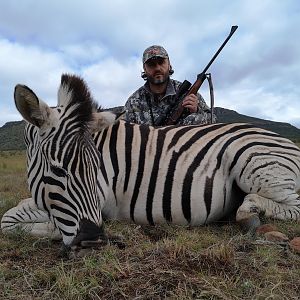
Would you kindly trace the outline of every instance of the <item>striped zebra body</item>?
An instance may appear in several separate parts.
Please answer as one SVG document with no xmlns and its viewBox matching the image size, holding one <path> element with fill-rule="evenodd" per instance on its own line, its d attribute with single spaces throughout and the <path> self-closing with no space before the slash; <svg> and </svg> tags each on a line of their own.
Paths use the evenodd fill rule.
<svg viewBox="0 0 300 300">
<path fill-rule="evenodd" d="M 160 129 L 121 122 L 112 126 L 95 136 L 95 142 L 102 156 L 107 180 L 101 183 L 102 187 L 106 186 L 109 194 L 106 198 L 103 214 L 110 218 L 132 220 L 137 223 L 145 224 L 152 224 L 168 222 L 179 224 L 201 225 L 207 223 L 217 221 L 224 217 L 240 204 L 243 199 L 237 199 L 241 192 L 248 194 L 255 194 L 278 201 L 299 198 L 295 191 L 300 188 L 300 151 L 292 142 L 276 134 L 253 126 L 249 124 L 216 124 L 204 126 L 165 127 Z M 287 219 L 290 213 L 287 209 L 284 214 Z M 300 217 L 300 207 L 297 215 Z"/>
<path fill-rule="evenodd" d="M 19 225 L 33 234 L 55 236 L 60 233 L 66 245 L 77 245 L 85 241 L 103 238 L 102 215 L 106 218 L 132 221 L 141 224 L 170 223 L 195 226 L 217 221 L 221 219 L 238 208 L 236 218 L 239 222 L 263 212 L 270 218 L 300 220 L 300 196 L 296 193 L 300 186 L 300 149 L 290 141 L 272 132 L 257 128 L 249 124 L 215 124 L 203 126 L 172 126 L 156 128 L 116 121 L 116 116 L 109 112 L 96 113 L 95 106 L 83 81 L 75 76 L 63 75 L 59 95 L 58 106 L 52 109 L 34 95 L 31 90 L 23 86 L 16 86 L 15 99 L 17 107 L 25 119 L 32 124 L 26 125 L 25 136 L 27 150 L 28 182 L 32 197 L 4 214 L 1 225 L 3 231 L 10 231 Z M 31 222 L 32 229 L 28 229 Z"/>
</svg>

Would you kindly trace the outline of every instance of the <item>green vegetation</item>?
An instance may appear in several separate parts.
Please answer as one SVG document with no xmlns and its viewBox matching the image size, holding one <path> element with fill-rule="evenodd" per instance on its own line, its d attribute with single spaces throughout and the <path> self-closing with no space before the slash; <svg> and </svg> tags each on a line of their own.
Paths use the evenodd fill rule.
<svg viewBox="0 0 300 300">
<path fill-rule="evenodd" d="M 300 142 L 300 129 L 297 128 L 288 123 L 278 122 L 271 121 L 252 117 L 240 114 L 232 110 L 226 109 L 219 107 L 215 107 L 215 113 L 217 116 L 218 122 L 225 123 L 235 123 L 239 122 L 244 123 L 249 123 L 253 124 L 258 127 L 261 128 L 272 131 L 295 142 Z"/>
<path fill-rule="evenodd" d="M 68 258 L 61 253 L 61 244 L 44 238 L 36 239 L 22 232 L 11 235 L 0 234 L 0 299 L 104 299 L 273 299 L 299 299 L 300 291 L 300 256 L 291 252 L 287 246 L 264 241 L 262 238 L 254 239 L 247 235 L 243 235 L 237 225 L 224 223 L 197 228 L 190 228 L 174 226 L 141 226 L 119 222 L 107 222 L 106 229 L 109 234 L 121 235 L 126 245 L 124 250 L 112 245 L 108 245 L 80 256 Z M 5 152 L 0 154 L 0 219 L 6 210 L 15 205 L 19 200 L 29 196 L 26 184 L 24 152 Z M 292 222 L 272 222 L 290 238 L 300 234 L 300 225 Z"/>
<path fill-rule="evenodd" d="M 1 151 L 0 154 L 0 208 L 2 213 L 9 208 L 16 205 L 20 200 L 26 198 L 30 196 L 27 186 L 26 171 L 26 164 L 25 151 Z"/>
<path fill-rule="evenodd" d="M 23 135 L 25 123 L 24 121 L 18 121 L 14 122 L 9 122 L 4 125 L 4 126 L 0 127 L 0 151 L 11 150 L 24 150 L 25 148 L 25 144 L 23 139 Z"/>
</svg>

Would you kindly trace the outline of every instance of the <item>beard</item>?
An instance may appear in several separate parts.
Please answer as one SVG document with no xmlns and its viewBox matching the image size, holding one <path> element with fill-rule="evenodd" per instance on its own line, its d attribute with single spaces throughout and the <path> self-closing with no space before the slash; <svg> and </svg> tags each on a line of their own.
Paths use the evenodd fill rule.
<svg viewBox="0 0 300 300">
<path fill-rule="evenodd" d="M 167 82 L 169 78 L 169 74 L 156 74 L 158 75 L 151 76 L 147 76 L 147 78 L 151 84 L 158 85 L 159 85 L 163 84 Z"/>
</svg>

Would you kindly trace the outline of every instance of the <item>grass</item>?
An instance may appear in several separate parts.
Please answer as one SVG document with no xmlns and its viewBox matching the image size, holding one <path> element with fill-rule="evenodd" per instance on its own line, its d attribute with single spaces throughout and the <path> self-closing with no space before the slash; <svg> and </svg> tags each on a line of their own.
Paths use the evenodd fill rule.
<svg viewBox="0 0 300 300">
<path fill-rule="evenodd" d="M 197 228 L 166 226 L 151 227 L 119 222 L 108 222 L 105 229 L 110 233 L 122 236 L 126 244 L 125 250 L 112 245 L 108 245 L 98 250 L 94 250 L 82 257 L 68 259 L 61 254 L 61 244 L 44 238 L 36 239 L 22 232 L 11 235 L 0 234 L 0 299 L 154 299 L 299 299 L 300 291 L 300 256 L 293 253 L 286 247 L 270 243 L 265 243 L 242 234 L 238 226 L 234 224 L 213 225 Z M 23 152 L 0 153 L 0 218 L 8 208 L 15 205 L 19 200 L 29 196 L 26 185 L 25 168 L 25 157 Z M 290 238 L 300 235 L 300 225 L 293 222 L 283 222 L 271 221 Z"/>
<path fill-rule="evenodd" d="M 25 151 L 1 151 L 0 154 L 0 206 L 1 212 L 0 216 L 2 216 L 3 212 L 11 207 L 16 205 L 20 200 L 26 198 L 30 196 L 27 186 L 26 171 L 26 164 Z"/>
</svg>

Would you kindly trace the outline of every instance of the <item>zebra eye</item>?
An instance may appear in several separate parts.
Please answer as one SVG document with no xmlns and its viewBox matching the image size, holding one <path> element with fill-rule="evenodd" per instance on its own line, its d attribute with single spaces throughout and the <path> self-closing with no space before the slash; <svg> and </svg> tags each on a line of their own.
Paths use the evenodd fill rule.
<svg viewBox="0 0 300 300">
<path fill-rule="evenodd" d="M 67 176 L 67 172 L 62 168 L 60 167 L 51 165 L 50 168 L 50 169 L 56 176 L 61 177 L 65 177 Z"/>
</svg>

